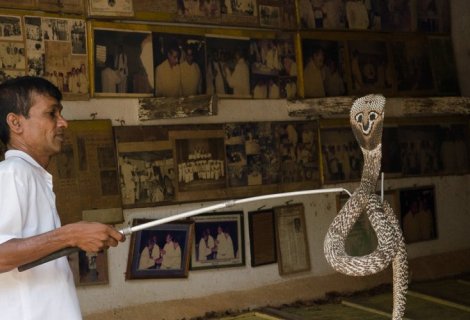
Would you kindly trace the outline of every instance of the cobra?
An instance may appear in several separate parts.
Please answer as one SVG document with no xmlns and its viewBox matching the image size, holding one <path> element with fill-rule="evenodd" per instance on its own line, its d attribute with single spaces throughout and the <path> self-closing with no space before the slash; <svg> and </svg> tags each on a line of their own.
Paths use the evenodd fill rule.
<svg viewBox="0 0 470 320">
<path fill-rule="evenodd" d="M 333 220 L 327 232 L 324 242 L 324 251 L 326 259 L 333 269 L 341 273 L 352 276 L 364 276 L 377 273 L 383 270 L 392 263 L 393 275 L 393 308 L 392 319 L 398 320 L 403 318 L 406 305 L 406 296 L 408 285 L 408 263 L 405 243 L 399 223 L 389 203 L 383 200 L 375 193 L 377 182 L 379 176 L 382 153 L 382 136 L 384 116 L 385 97 L 381 95 L 367 95 L 354 101 L 350 114 L 350 121 L 353 132 L 361 148 L 364 158 L 364 162 L 360 184 Z M 363 256 L 351 256 L 346 253 L 345 245 L 348 234 L 362 213 L 366 214 L 377 236 L 378 243 L 375 251 Z"/>
</svg>

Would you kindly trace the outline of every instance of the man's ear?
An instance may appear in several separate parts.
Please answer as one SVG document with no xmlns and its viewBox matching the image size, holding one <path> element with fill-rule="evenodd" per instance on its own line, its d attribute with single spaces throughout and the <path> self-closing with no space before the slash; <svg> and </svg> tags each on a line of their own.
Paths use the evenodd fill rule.
<svg viewBox="0 0 470 320">
<path fill-rule="evenodd" d="M 18 132 L 21 130 L 21 125 L 20 116 L 16 114 L 12 113 L 9 113 L 6 118 L 6 119 L 11 131 Z"/>
</svg>

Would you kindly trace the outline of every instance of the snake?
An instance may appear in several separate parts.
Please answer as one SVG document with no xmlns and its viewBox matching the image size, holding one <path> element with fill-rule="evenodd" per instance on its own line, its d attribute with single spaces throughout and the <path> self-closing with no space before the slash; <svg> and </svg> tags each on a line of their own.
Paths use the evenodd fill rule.
<svg viewBox="0 0 470 320">
<path fill-rule="evenodd" d="M 370 94 L 353 100 L 349 118 L 353 133 L 361 148 L 364 160 L 360 183 L 335 217 L 328 229 L 324 242 L 324 252 L 327 262 L 336 271 L 351 276 L 365 276 L 377 273 L 385 269 L 392 263 L 393 279 L 393 304 L 392 319 L 398 320 L 403 318 L 406 306 L 406 295 L 408 288 L 408 263 L 405 242 L 399 222 L 390 204 L 382 199 L 375 191 L 379 175 L 382 155 L 382 136 L 386 98 L 380 94 Z M 347 236 L 362 213 L 366 214 L 377 236 L 378 244 L 374 251 L 368 254 L 360 256 L 354 256 L 348 255 L 345 248 Z"/>
</svg>

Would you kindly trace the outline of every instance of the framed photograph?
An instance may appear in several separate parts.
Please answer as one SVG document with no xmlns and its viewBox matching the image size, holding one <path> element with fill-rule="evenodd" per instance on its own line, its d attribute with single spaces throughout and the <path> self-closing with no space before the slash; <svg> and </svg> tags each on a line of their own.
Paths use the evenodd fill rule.
<svg viewBox="0 0 470 320">
<path fill-rule="evenodd" d="M 385 94 L 393 92 L 395 85 L 393 74 L 393 66 L 389 57 L 387 46 L 385 41 L 362 40 L 347 41 L 349 56 L 350 92 L 359 94 L 368 93 L 380 93 Z"/>
<path fill-rule="evenodd" d="M 153 54 L 155 70 L 155 97 L 170 97 L 174 98 L 195 96 L 210 93 L 211 90 L 207 91 L 206 82 L 206 51 L 205 42 L 202 36 L 161 33 L 153 33 Z"/>
<path fill-rule="evenodd" d="M 329 96 L 343 96 L 347 94 L 347 82 L 345 58 L 344 54 L 345 50 L 344 42 L 324 40 L 302 39 L 303 71 L 304 97 L 309 98 L 317 98 Z"/>
<path fill-rule="evenodd" d="M 0 34 L 0 40 L 23 41 L 23 27 L 22 22 L 20 16 L 0 15 L 0 23 L 2 26 Z M 3 58 L 3 53 L 2 56 Z"/>
<path fill-rule="evenodd" d="M 87 2 L 88 16 L 98 16 L 121 17 L 129 17 L 134 15 L 133 4 L 133 0 L 86 0 Z"/>
<path fill-rule="evenodd" d="M 361 172 L 363 164 L 363 156 L 359 145 L 356 140 L 350 127 L 346 127 L 347 123 L 345 122 L 344 127 L 338 126 L 334 126 L 322 128 L 320 132 L 322 164 L 323 183 L 333 183 L 339 181 L 344 181 L 359 180 L 361 176 Z"/>
<path fill-rule="evenodd" d="M 152 38 L 151 32 L 146 31 L 94 28 L 94 96 L 101 96 L 113 97 L 124 96 L 136 96 L 140 97 L 153 96 L 154 80 Z"/>
<path fill-rule="evenodd" d="M 100 285 L 109 283 L 108 274 L 108 267 L 107 250 L 104 250 L 97 253 L 89 253 L 81 250 L 77 253 L 72 255 L 69 259 L 76 286 Z"/>
<path fill-rule="evenodd" d="M 189 221 L 183 221 L 181 222 L 168 223 L 144 230 L 136 232 L 131 235 L 131 240 L 129 256 L 126 275 L 126 280 L 137 279 L 162 278 L 185 278 L 188 274 L 191 244 L 193 239 L 194 224 Z M 133 226 L 151 221 L 147 219 L 133 219 Z"/>
<path fill-rule="evenodd" d="M 196 1 L 185 0 L 181 1 L 177 1 L 177 10 L 180 20 L 192 21 L 197 22 L 211 21 L 217 22 L 217 21 L 221 14 L 220 8 L 222 1 L 214 0 Z"/>
<path fill-rule="evenodd" d="M 428 186 L 424 187 L 420 187 L 400 190 L 400 198 L 401 224 L 406 244 L 437 239 L 438 233 L 436 225 L 436 208 L 434 188 L 433 186 Z"/>
<path fill-rule="evenodd" d="M 245 265 L 244 240 L 244 234 L 243 211 L 235 211 L 233 212 L 224 212 L 197 216 L 193 217 L 194 223 L 194 239 L 192 248 L 191 263 L 191 270 L 213 268 L 242 266 Z"/>
<path fill-rule="evenodd" d="M 185 201 L 197 199 L 216 199 L 224 196 L 226 191 L 226 168 L 224 142 L 224 132 L 221 130 L 183 130 L 179 131 L 170 131 L 169 136 L 172 143 L 174 152 L 173 154 L 176 170 L 177 183 L 176 185 L 177 199 L 181 201 Z"/>
<path fill-rule="evenodd" d="M 251 266 L 255 267 L 268 264 L 277 263 L 276 233 L 275 230 L 275 218 L 273 209 L 266 210 L 263 210 L 248 212 L 249 224 L 250 249 L 251 259 Z"/>
<path fill-rule="evenodd" d="M 206 36 L 207 52 L 207 94 L 216 94 L 221 97 L 246 98 L 251 98 L 250 73 L 249 57 L 250 49 L 250 43 L 249 38 L 242 37 L 238 38 L 232 37 L 224 37 Z"/>
<path fill-rule="evenodd" d="M 306 224 L 303 204 L 292 204 L 274 208 L 275 218 L 276 241 L 278 262 L 279 271 L 280 275 L 286 275 L 310 270 L 311 268 L 309 249 L 307 235 Z"/>
<path fill-rule="evenodd" d="M 123 206 L 127 208 L 153 205 L 170 202 L 175 199 L 175 188 L 176 178 L 173 157 L 173 152 L 169 141 L 157 141 L 149 142 L 143 141 L 137 142 L 117 142 L 119 168 Z"/>
</svg>

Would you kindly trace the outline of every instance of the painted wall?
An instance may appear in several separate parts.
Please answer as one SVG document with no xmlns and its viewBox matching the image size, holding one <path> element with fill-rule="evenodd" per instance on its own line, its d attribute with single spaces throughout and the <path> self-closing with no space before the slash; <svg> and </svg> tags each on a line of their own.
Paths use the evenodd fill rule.
<svg viewBox="0 0 470 320">
<path fill-rule="evenodd" d="M 277 264 L 254 268 L 250 267 L 248 232 L 245 232 L 246 267 L 190 271 L 188 279 L 166 279 L 125 281 L 124 277 L 129 249 L 129 241 L 109 251 L 108 259 L 109 267 L 109 285 L 80 287 L 78 292 L 84 314 L 156 301 L 162 301 L 195 297 L 231 290 L 241 290 L 307 277 L 326 275 L 335 273 L 327 264 L 323 254 L 323 241 L 327 228 L 336 213 L 336 201 L 334 193 L 312 196 L 303 196 L 293 200 L 304 204 L 308 234 L 309 247 L 312 267 L 310 272 L 284 277 L 279 276 Z M 92 113 L 96 112 L 99 119 L 112 119 L 114 125 L 118 125 L 121 120 L 125 121 L 125 125 L 154 125 L 200 123 L 219 123 L 241 121 L 269 121 L 292 120 L 288 115 L 285 100 L 221 100 L 219 106 L 218 116 L 185 119 L 139 122 L 137 110 L 138 103 L 137 99 L 94 99 L 86 102 L 68 101 L 64 102 L 64 114 L 67 119 L 90 119 Z M 468 206 L 470 195 L 470 175 L 461 176 L 432 177 L 409 179 L 385 179 L 385 190 L 409 187 L 434 185 L 436 194 L 437 225 L 439 236 L 437 240 L 408 245 L 409 258 L 413 258 L 451 251 L 469 247 L 467 226 L 470 225 L 470 210 Z M 470 95 L 470 37 L 466 36 L 470 26 L 470 1 L 462 0 L 451 0 L 453 19 L 453 36 L 461 87 L 463 95 Z M 211 204 L 212 203 L 197 203 L 163 207 L 125 210 L 125 225 L 134 218 L 160 218 Z M 279 199 L 258 203 L 254 203 L 239 207 L 231 207 L 230 210 L 243 210 L 245 214 L 245 230 L 248 230 L 247 212 L 256 210 L 263 204 L 267 207 L 282 205 L 286 199 Z M 399 115 L 402 105 L 400 99 L 390 99 L 387 105 L 387 115 Z M 345 184 L 340 186 L 352 191 L 357 184 Z"/>
</svg>

